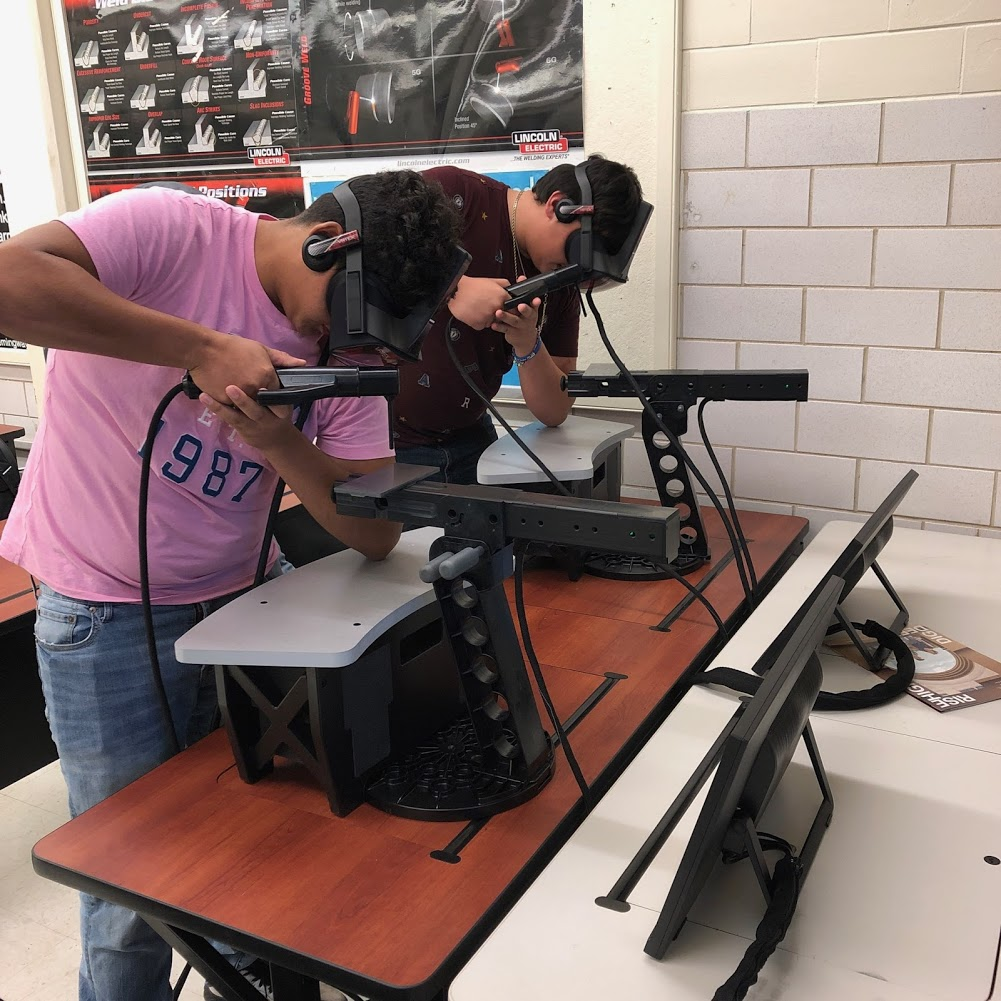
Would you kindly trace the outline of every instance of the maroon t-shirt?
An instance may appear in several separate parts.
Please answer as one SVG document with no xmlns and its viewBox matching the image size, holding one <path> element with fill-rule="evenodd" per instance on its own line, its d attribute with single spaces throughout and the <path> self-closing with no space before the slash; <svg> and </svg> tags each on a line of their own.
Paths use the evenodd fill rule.
<svg viewBox="0 0 1001 1001">
<path fill-rule="evenodd" d="M 395 437 L 397 446 L 417 445 L 443 441 L 478 422 L 487 408 L 467 386 L 449 356 L 445 340 L 450 326 L 457 328 L 461 336 L 452 345 L 468 375 L 490 399 L 498 392 L 504 374 L 512 366 L 512 351 L 501 333 L 489 329 L 475 331 L 456 320 L 445 306 L 435 317 L 435 323 L 422 344 L 422 361 L 400 367 L 401 391 L 395 402 Z M 461 244 L 472 256 L 468 277 L 502 277 L 513 283 L 517 277 L 507 199 L 508 187 L 496 180 L 454 167 L 440 167 L 422 172 L 424 177 L 439 181 L 464 218 Z M 541 338 L 552 356 L 577 357 L 579 310 L 577 294 L 572 287 L 549 294 Z M 529 277 L 537 273 L 528 260 L 521 256 Z"/>
</svg>

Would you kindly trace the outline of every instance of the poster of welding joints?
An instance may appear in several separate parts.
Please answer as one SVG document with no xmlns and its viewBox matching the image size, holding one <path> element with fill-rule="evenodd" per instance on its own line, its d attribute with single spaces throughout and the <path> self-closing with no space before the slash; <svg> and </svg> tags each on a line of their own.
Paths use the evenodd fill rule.
<svg viewBox="0 0 1001 1001">
<path fill-rule="evenodd" d="M 204 195 L 259 213 L 264 213 L 280 218 L 291 218 L 304 210 L 305 204 L 303 180 L 297 167 L 255 169 L 248 166 L 245 170 L 226 169 L 214 171 L 174 170 L 158 173 L 156 179 L 182 183 Z M 127 190 L 151 181 L 150 175 L 141 171 L 113 177 L 91 178 L 89 186 L 92 201 L 121 190 Z"/>
<path fill-rule="evenodd" d="M 299 0 L 62 0 L 76 88 L 88 173 L 185 166 L 196 160 L 205 167 L 287 164 L 290 150 L 297 149 L 299 96 L 292 40 L 298 37 Z M 261 157 L 248 156 L 247 136 L 267 137 Z"/>
<path fill-rule="evenodd" d="M 302 0 L 301 37 L 297 52 L 301 88 L 301 157 L 436 155 L 487 151 L 526 152 L 522 147 L 541 141 L 540 157 L 583 145 L 582 77 L 583 73 L 582 0 L 468 0 L 447 3 L 436 0 Z"/>
</svg>

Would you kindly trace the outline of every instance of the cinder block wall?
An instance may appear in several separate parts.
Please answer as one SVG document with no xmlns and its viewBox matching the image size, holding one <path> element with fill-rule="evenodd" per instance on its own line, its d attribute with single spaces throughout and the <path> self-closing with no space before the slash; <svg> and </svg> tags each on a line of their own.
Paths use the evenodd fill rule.
<svg viewBox="0 0 1001 1001">
<path fill-rule="evenodd" d="M 742 506 L 806 515 L 816 528 L 832 517 L 863 518 L 910 465 L 922 475 L 900 510 L 916 527 L 1001 537 L 1001 161 L 1001 0 L 685 0 L 681 247 L 682 323 L 678 354 L 679 367 L 809 368 L 812 400 L 805 404 L 710 404 L 707 427 Z M 627 474 L 633 488 L 651 486 L 639 441 L 633 441 Z"/>
</svg>

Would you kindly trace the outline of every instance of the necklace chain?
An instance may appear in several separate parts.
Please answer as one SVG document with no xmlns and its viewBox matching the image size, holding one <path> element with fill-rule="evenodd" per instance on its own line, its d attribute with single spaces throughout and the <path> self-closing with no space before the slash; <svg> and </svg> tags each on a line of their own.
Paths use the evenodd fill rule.
<svg viewBox="0 0 1001 1001">
<path fill-rule="evenodd" d="M 514 277 L 516 281 L 519 275 L 525 275 L 523 263 L 516 235 L 516 223 L 519 204 L 524 191 L 520 189 L 516 196 L 510 219 L 514 262 L 516 269 Z M 537 329 L 540 333 L 545 322 L 548 297 L 547 293 L 542 299 L 541 311 Z"/>
</svg>

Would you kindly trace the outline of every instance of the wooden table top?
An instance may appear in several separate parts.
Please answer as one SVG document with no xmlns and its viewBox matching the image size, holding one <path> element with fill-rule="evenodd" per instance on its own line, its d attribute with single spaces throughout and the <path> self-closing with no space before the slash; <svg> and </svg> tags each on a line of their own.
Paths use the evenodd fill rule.
<svg viewBox="0 0 1001 1001">
<path fill-rule="evenodd" d="M 30 576 L 22 569 L 0 558 L 0 631 L 7 624 L 33 613 L 35 609 L 34 593 Z M 0 522 L 0 535 L 2 535 L 6 520 Z M 0 425 L 1 432 L 5 425 Z"/>
<path fill-rule="evenodd" d="M 301 767 L 289 763 L 252 787 L 239 779 L 225 734 L 221 729 L 37 843 L 33 853 L 36 872 L 200 934 L 217 937 L 312 977 L 379 997 L 423 1001 L 441 990 L 584 817 L 579 791 L 561 752 L 551 782 L 531 801 L 489 819 L 458 851 L 454 865 L 430 856 L 476 825 L 416 821 L 390 816 L 365 804 L 343 819 L 331 814 L 321 790 Z M 629 583 L 586 576 L 574 584 L 556 570 L 528 572 L 524 586 L 532 638 L 556 707 L 563 721 L 603 684 L 608 690 L 572 732 L 570 741 L 586 778 L 601 793 L 615 779 L 681 693 L 678 677 L 709 654 L 715 631 L 707 612 L 696 602 L 665 633 L 651 629 L 687 592 L 675 582 Z M 749 512 L 741 516 L 759 578 L 769 587 L 800 550 L 808 522 L 799 518 Z M 725 619 L 742 611 L 742 591 L 732 561 L 709 585 L 705 594 Z M 724 556 L 729 550 L 713 511 L 704 514 L 715 552 Z M 626 676 L 609 685 L 606 673 Z M 689 577 L 695 584 L 712 566 Z"/>
<path fill-rule="evenodd" d="M 25 428 L 13 425 L 8 425 L 0 423 L 0 438 L 4 439 L 10 442 L 25 435 Z"/>
</svg>

